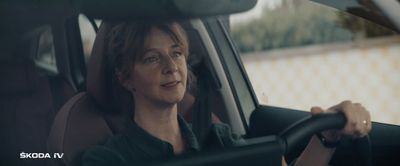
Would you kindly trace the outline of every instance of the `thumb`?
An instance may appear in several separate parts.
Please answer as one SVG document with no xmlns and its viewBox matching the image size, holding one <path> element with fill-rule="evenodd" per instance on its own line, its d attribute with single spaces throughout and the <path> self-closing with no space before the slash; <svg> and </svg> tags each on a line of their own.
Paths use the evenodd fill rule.
<svg viewBox="0 0 400 166">
<path fill-rule="evenodd" d="M 324 110 L 322 108 L 318 107 L 312 107 L 311 110 L 310 109 L 312 115 L 316 115 L 324 112 Z"/>
</svg>

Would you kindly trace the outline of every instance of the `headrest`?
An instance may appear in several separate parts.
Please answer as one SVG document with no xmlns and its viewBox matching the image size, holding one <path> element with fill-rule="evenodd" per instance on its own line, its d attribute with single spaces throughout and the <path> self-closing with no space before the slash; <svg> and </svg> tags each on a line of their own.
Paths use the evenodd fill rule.
<svg viewBox="0 0 400 166">
<path fill-rule="evenodd" d="M 88 64 L 87 73 L 87 82 L 86 84 L 89 95 L 93 97 L 97 103 L 106 103 L 107 99 L 106 88 L 107 88 L 106 83 L 106 62 L 107 58 L 106 55 L 107 35 L 111 28 L 111 24 L 103 22 L 100 27 L 97 33 L 92 50 L 91 56 Z"/>
</svg>

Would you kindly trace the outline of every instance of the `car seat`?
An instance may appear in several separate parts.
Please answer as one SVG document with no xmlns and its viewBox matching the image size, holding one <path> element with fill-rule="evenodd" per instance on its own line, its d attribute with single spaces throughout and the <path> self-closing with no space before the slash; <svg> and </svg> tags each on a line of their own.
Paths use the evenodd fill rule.
<svg viewBox="0 0 400 166">
<path fill-rule="evenodd" d="M 37 53 L 32 48 L 36 47 L 35 42 L 37 35 L 30 33 L 31 34 L 22 38 L 16 45 L 15 50 L 10 52 L 8 57 L 0 60 L 0 92 L 0 114 L 1 138 L 0 165 L 10 166 L 14 165 L 23 166 L 27 165 L 32 166 L 41 166 L 46 164 L 45 160 L 35 159 L 21 159 L 20 153 L 24 152 L 28 153 L 31 152 L 42 153 L 46 152 L 46 142 L 52 122 L 57 110 L 54 99 L 55 95 L 59 95 L 60 102 L 73 94 L 72 89 L 66 82 L 56 76 L 48 76 L 38 70 L 31 55 Z M 55 82 L 60 86 L 52 87 Z M 56 91 L 63 94 L 55 94 L 54 89 Z"/>
<path fill-rule="evenodd" d="M 50 160 L 50 165 L 65 166 L 77 166 L 81 164 L 81 157 L 83 152 L 89 147 L 100 144 L 104 144 L 107 139 L 122 128 L 123 114 L 114 114 L 100 111 L 104 105 L 101 105 L 107 103 L 108 97 L 105 93 L 106 88 L 104 71 L 105 69 L 105 64 L 104 47 L 106 35 L 110 28 L 110 25 L 103 23 L 98 32 L 95 40 L 91 57 L 88 65 L 87 80 L 87 91 L 79 93 L 70 99 L 61 109 L 57 115 L 52 126 L 48 140 L 48 151 L 56 153 L 64 153 L 63 158 L 58 160 Z"/>
</svg>

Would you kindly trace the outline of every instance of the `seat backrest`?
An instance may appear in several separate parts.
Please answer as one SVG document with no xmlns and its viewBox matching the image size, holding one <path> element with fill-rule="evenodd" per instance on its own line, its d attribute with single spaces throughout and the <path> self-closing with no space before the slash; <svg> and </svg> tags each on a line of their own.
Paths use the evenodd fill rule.
<svg viewBox="0 0 400 166">
<path fill-rule="evenodd" d="M 100 111 L 100 109 L 90 95 L 86 92 L 83 92 L 76 95 L 67 102 L 61 109 L 54 120 L 50 133 L 48 141 L 48 151 L 56 153 L 64 153 L 63 159 L 57 160 L 50 160 L 52 165 L 78 166 L 81 162 L 81 156 L 86 149 L 95 145 L 104 144 L 107 139 L 113 135 L 112 127 L 109 123 L 115 123 L 122 122 L 125 116 L 114 115 L 106 115 Z M 104 118 L 107 116 L 108 119 Z"/>
<path fill-rule="evenodd" d="M 54 117 L 52 106 L 51 93 L 46 78 L 37 74 L 34 69 L 35 68 L 33 62 L 28 60 L 18 60 L 11 62 L 2 62 L 0 69 L 1 80 L 0 81 L 0 111 L 1 135 L 0 137 L 2 145 L 1 156 L 1 165 L 40 165 L 42 162 L 18 159 L 21 152 L 45 152 L 45 143 L 53 115 Z"/>
<path fill-rule="evenodd" d="M 48 141 L 48 151 L 56 153 L 64 153 L 63 159 L 57 160 L 51 160 L 51 165 L 64 166 L 77 166 L 81 164 L 81 158 L 84 151 L 90 147 L 95 145 L 104 144 L 108 138 L 112 136 L 116 132 L 122 130 L 123 119 L 127 116 L 122 113 L 103 112 L 104 108 L 102 104 L 106 104 L 109 98 L 106 93 L 107 88 L 105 74 L 105 54 L 104 45 L 106 42 L 106 35 L 110 28 L 110 25 L 103 23 L 99 29 L 93 46 L 92 53 L 88 66 L 87 79 L 87 92 L 81 92 L 70 99 L 61 109 L 54 120 L 50 133 Z"/>
<path fill-rule="evenodd" d="M 54 98 L 49 77 L 44 74 L 40 73 L 31 57 L 32 40 L 25 39 L 19 43 L 17 48 L 9 58 L 3 59 L 0 62 L 0 127 L 1 150 L 0 153 L 0 165 L 39 166 L 47 164 L 44 160 L 20 159 L 20 153 L 25 152 L 46 152 L 46 142 L 53 119 L 56 113 L 53 98 Z M 63 91 L 69 91 L 67 87 L 62 80 L 56 79 L 52 82 L 62 81 L 58 82 Z M 62 94 L 58 94 L 64 98 L 68 98 Z"/>
</svg>

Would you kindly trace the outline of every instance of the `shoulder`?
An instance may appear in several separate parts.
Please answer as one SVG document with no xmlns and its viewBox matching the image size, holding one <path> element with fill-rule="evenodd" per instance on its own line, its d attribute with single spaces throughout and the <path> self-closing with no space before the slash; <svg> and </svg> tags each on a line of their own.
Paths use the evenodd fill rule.
<svg viewBox="0 0 400 166">
<path fill-rule="evenodd" d="M 105 165 L 103 166 L 110 165 L 120 165 L 127 161 L 124 160 L 123 154 L 120 148 L 124 144 L 124 140 L 123 136 L 119 135 L 115 136 L 113 136 L 106 144 L 102 145 L 97 145 L 85 151 L 82 158 L 82 165 L 85 166 L 100 166 Z"/>
</svg>

